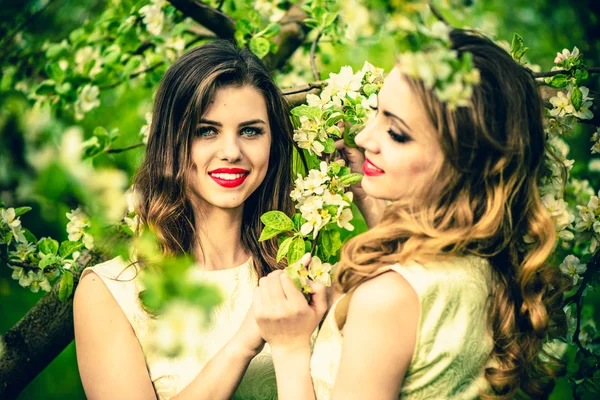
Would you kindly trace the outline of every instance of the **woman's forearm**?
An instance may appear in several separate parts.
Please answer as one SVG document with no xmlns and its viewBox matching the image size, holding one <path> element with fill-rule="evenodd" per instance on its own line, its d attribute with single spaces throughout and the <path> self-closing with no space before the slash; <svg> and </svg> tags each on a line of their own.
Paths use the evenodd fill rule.
<svg viewBox="0 0 600 400">
<path fill-rule="evenodd" d="M 181 400 L 187 400 L 189 399 L 200 400 L 204 399 L 209 400 L 230 399 L 235 392 L 250 362 L 257 353 L 251 353 L 236 344 L 235 338 L 227 343 L 206 365 L 190 384 L 185 389 L 172 399 Z"/>
<path fill-rule="evenodd" d="M 307 343 L 305 347 L 296 349 L 272 348 L 273 360 L 276 374 L 278 394 L 279 400 L 315 400 L 314 390 L 310 373 L 310 360 L 311 354 L 310 345 Z"/>
</svg>

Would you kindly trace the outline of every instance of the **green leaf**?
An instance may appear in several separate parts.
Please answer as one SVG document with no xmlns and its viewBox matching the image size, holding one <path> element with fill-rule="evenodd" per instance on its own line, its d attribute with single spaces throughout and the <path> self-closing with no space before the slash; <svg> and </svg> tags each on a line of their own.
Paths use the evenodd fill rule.
<svg viewBox="0 0 600 400">
<path fill-rule="evenodd" d="M 514 32 L 511 45 L 510 52 L 513 53 L 517 51 L 522 47 L 524 43 L 523 39 L 519 34 L 515 33 Z"/>
<path fill-rule="evenodd" d="M 43 96 L 52 94 L 55 92 L 55 88 L 56 82 L 53 80 L 44 80 L 46 81 L 42 81 L 34 90 L 35 95 Z"/>
<path fill-rule="evenodd" d="M 362 178 L 362 175 L 357 173 L 351 173 L 351 174 L 341 177 L 340 180 L 344 185 L 351 185 L 360 182 Z"/>
<path fill-rule="evenodd" d="M 22 215 L 30 211 L 33 208 L 29 207 L 25 206 L 26 207 L 19 207 L 15 209 L 15 217 L 17 217 Z"/>
<path fill-rule="evenodd" d="M 278 235 L 279 234 L 285 232 L 269 226 L 265 226 L 265 228 L 263 229 L 259 238 L 259 241 L 264 241 L 272 238 Z"/>
<path fill-rule="evenodd" d="M 251 35 L 254 30 L 254 28 L 249 20 L 245 19 L 239 19 L 236 23 L 236 32 L 239 32 L 244 35 Z"/>
<path fill-rule="evenodd" d="M 583 98 L 582 93 L 579 87 L 575 87 L 572 92 L 571 95 L 571 102 L 576 111 L 579 111 L 581 107 Z"/>
<path fill-rule="evenodd" d="M 39 240 L 38 245 L 39 250 L 45 255 L 51 254 L 56 255 L 58 251 L 59 247 L 59 245 L 57 241 L 51 238 L 46 237 Z"/>
<path fill-rule="evenodd" d="M 317 120 L 321 118 L 322 112 L 320 108 L 321 107 L 311 107 L 306 105 L 302 105 L 292 109 L 291 112 L 294 115 L 299 117 L 304 116 Z"/>
<path fill-rule="evenodd" d="M 325 259 L 327 259 L 333 254 L 332 251 L 331 239 L 330 232 L 327 230 L 321 230 L 318 238 L 319 248 L 325 257 Z"/>
<path fill-rule="evenodd" d="M 45 70 L 49 77 L 59 83 L 63 81 L 65 76 L 65 73 L 56 62 L 51 63 L 53 62 L 47 64 Z"/>
<path fill-rule="evenodd" d="M 330 154 L 334 152 L 335 150 L 335 142 L 333 138 L 327 138 L 326 142 L 323 144 L 325 145 L 324 152 Z"/>
<path fill-rule="evenodd" d="M 65 258 L 71 255 L 73 252 L 78 251 L 83 247 L 83 243 L 82 242 L 78 242 L 70 241 L 66 240 L 68 241 L 63 241 L 60 246 L 59 253 L 61 257 Z"/>
<path fill-rule="evenodd" d="M 141 56 L 132 56 L 127 62 L 121 74 L 121 77 L 124 78 L 128 77 L 141 63 L 142 61 Z"/>
<path fill-rule="evenodd" d="M 299 231 L 301 227 L 304 222 L 302 217 L 300 213 L 297 213 L 292 216 L 292 220 L 294 224 L 294 230 Z"/>
<path fill-rule="evenodd" d="M 342 243 L 341 238 L 340 231 L 336 229 L 333 229 L 329 231 L 330 235 L 330 244 L 331 248 L 330 250 L 331 254 L 336 254 L 338 250 L 342 247 Z"/>
<path fill-rule="evenodd" d="M 342 167 L 339 163 L 335 162 L 331 162 L 329 165 L 329 168 L 334 175 L 336 175 L 340 172 Z"/>
<path fill-rule="evenodd" d="M 37 239 L 27 228 L 23 228 L 23 233 L 28 242 L 33 243 L 37 243 L 38 240 Z"/>
<path fill-rule="evenodd" d="M 569 84 L 570 80 L 570 77 L 564 74 L 558 74 L 554 76 L 548 81 L 547 82 L 551 87 L 556 88 L 561 88 L 565 87 Z"/>
<path fill-rule="evenodd" d="M 38 265 L 39 268 L 43 270 L 44 269 L 49 266 L 54 265 L 58 265 L 62 264 L 62 259 L 56 255 L 50 254 L 46 254 L 40 261 Z"/>
<path fill-rule="evenodd" d="M 280 32 L 280 28 L 279 24 L 275 23 L 270 23 L 264 30 L 257 34 L 257 36 L 263 36 L 266 38 L 270 38 L 276 35 Z"/>
<path fill-rule="evenodd" d="M 269 53 L 270 47 L 270 43 L 268 39 L 261 37 L 253 37 L 249 43 L 249 48 L 255 55 L 261 59 L 265 57 Z"/>
<path fill-rule="evenodd" d="M 73 274 L 69 270 L 65 270 L 62 276 L 59 287 L 58 296 L 59 300 L 63 302 L 67 300 L 71 295 L 73 291 Z"/>
<path fill-rule="evenodd" d="M 378 86 L 374 84 L 370 83 L 367 84 L 363 86 L 363 90 L 365 94 L 365 96 L 369 97 L 371 95 L 376 93 L 378 89 Z"/>
<path fill-rule="evenodd" d="M 273 228 L 282 232 L 290 231 L 294 229 L 294 224 L 292 220 L 284 213 L 280 211 L 269 211 L 260 217 L 261 221 L 265 224 L 265 226 Z"/>
<path fill-rule="evenodd" d="M 68 44 L 66 40 L 63 40 L 62 42 L 49 45 L 46 51 L 46 58 L 49 59 L 56 59 L 68 53 L 68 48 L 69 48 Z"/>
<path fill-rule="evenodd" d="M 304 255 L 305 251 L 305 244 L 303 239 L 297 236 L 290 245 L 287 256 L 288 260 L 288 264 L 292 264 L 300 259 Z"/>
<path fill-rule="evenodd" d="M 280 244 L 278 250 L 276 258 L 277 263 L 278 262 L 285 257 L 288 253 L 291 244 L 294 239 L 293 237 L 288 237 Z"/>
</svg>

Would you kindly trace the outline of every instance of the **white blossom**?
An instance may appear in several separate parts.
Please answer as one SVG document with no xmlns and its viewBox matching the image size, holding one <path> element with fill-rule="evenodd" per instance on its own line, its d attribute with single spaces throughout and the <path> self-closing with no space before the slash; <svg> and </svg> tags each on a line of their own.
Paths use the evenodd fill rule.
<svg viewBox="0 0 600 400">
<path fill-rule="evenodd" d="M 143 21 L 148 31 L 151 35 L 158 36 L 162 32 L 164 21 L 164 13 L 162 12 L 162 8 L 164 4 L 164 0 L 153 0 L 153 2 L 143 7 L 139 11 L 143 17 Z"/>
<path fill-rule="evenodd" d="M 315 154 L 320 157 L 325 148 L 323 144 L 318 140 L 318 136 L 317 132 L 313 131 L 308 131 L 296 130 L 293 136 L 293 140 L 296 141 L 299 147 L 307 150 L 311 155 Z"/>
<path fill-rule="evenodd" d="M 584 273 L 585 273 L 587 269 L 586 264 L 581 264 L 579 259 L 573 255 L 568 255 L 563 261 L 560 266 L 560 271 L 567 275 L 567 276 L 571 277 L 573 285 L 577 284 L 577 283 L 581 277 L 579 276 Z"/>
<path fill-rule="evenodd" d="M 579 49 L 575 46 L 572 52 L 565 48 L 562 52 L 557 52 L 557 56 L 555 58 L 553 63 L 558 64 L 570 57 L 576 58 L 578 57 L 580 53 Z"/>
<path fill-rule="evenodd" d="M 569 211 L 567 202 L 562 199 L 556 199 L 553 195 L 549 194 L 542 197 L 542 202 L 548 211 L 555 226 L 555 229 L 559 237 L 564 240 L 573 240 L 573 235 L 571 232 L 566 230 L 574 220 L 575 216 Z"/>
<path fill-rule="evenodd" d="M 323 263 L 321 259 L 317 256 L 313 256 L 310 263 L 308 267 L 308 275 L 312 280 L 320 283 L 326 286 L 330 286 L 331 284 L 332 265 L 329 263 Z"/>
<path fill-rule="evenodd" d="M 555 117 L 562 117 L 568 114 L 573 114 L 574 108 L 570 100 L 570 94 L 568 97 L 563 91 L 559 91 L 556 96 L 550 98 L 550 102 L 554 107 L 550 112 L 551 115 Z"/>
<path fill-rule="evenodd" d="M 80 90 L 78 96 L 77 100 L 75 104 L 75 115 L 76 119 L 83 119 L 84 115 L 93 109 L 100 105 L 99 94 L 99 88 L 93 85 L 87 84 Z"/>
<path fill-rule="evenodd" d="M 87 249 L 94 249 L 94 241 L 92 236 L 87 231 L 91 225 L 89 218 L 85 212 L 78 207 L 77 209 L 73 210 L 69 213 L 65 213 L 69 221 L 66 228 L 69 241 L 77 241 L 82 240 Z"/>
<path fill-rule="evenodd" d="M 2 224 L 0 224 L 0 227 L 5 226 L 11 231 L 13 236 L 17 242 L 23 243 L 27 243 L 27 240 L 24 235 L 23 230 L 20 219 L 16 217 L 16 213 L 14 208 L 9 208 L 7 209 L 0 209 L 0 216 Z"/>
</svg>

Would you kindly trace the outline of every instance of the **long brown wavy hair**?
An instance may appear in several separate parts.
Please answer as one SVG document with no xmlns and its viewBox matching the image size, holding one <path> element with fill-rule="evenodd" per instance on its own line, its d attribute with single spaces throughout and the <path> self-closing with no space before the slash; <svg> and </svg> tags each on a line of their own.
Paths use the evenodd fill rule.
<svg viewBox="0 0 600 400">
<path fill-rule="evenodd" d="M 547 396 L 552 389 L 559 361 L 548 356 L 540 357 L 543 342 L 551 329 L 564 329 L 564 318 L 560 311 L 565 280 L 557 269 L 546 263 L 554 248 L 556 237 L 554 225 L 540 198 L 537 182 L 544 163 L 545 137 L 543 126 L 543 106 L 536 83 L 530 71 L 516 63 L 507 52 L 488 39 L 473 32 L 453 30 L 450 36 L 453 49 L 460 53 L 471 52 L 474 65 L 480 70 L 481 83 L 474 88 L 471 105 L 452 110 L 419 81 L 406 78 L 422 103 L 436 131 L 443 158 L 432 179 L 432 183 L 424 186 L 416 201 L 405 199 L 392 202 L 386 209 L 381 222 L 371 230 L 349 241 L 343 249 L 337 281 L 345 293 L 376 274 L 381 266 L 412 261 L 423 263 L 447 257 L 474 255 L 488 259 L 492 267 L 493 283 L 489 314 L 494 346 L 491 356 L 496 361 L 494 366 L 486 369 L 485 374 L 494 395 L 480 394 L 485 398 L 509 399 L 518 394 L 520 389 L 536 398 Z M 531 239 L 527 245 L 522 239 L 527 235 Z"/>
<path fill-rule="evenodd" d="M 226 40 L 216 40 L 190 50 L 170 66 L 163 78 L 156 94 L 145 158 L 135 178 L 134 191 L 139 199 L 138 210 L 142 223 L 147 225 L 157 236 L 166 255 L 190 254 L 197 241 L 194 213 L 191 203 L 187 178 L 191 168 L 190 151 L 196 128 L 219 88 L 250 86 L 262 93 L 266 102 L 272 136 L 268 171 L 262 183 L 244 204 L 242 227 L 242 242 L 246 249 L 252 253 L 259 277 L 279 267 L 276 261 L 277 248 L 275 239 L 258 242 L 262 226 L 259 216 L 268 210 L 280 210 L 291 216 L 294 207 L 289 194 L 292 184 L 292 174 L 291 163 L 294 144 L 292 139 L 293 131 L 287 102 L 260 59 L 248 50 L 239 48 Z"/>
</svg>

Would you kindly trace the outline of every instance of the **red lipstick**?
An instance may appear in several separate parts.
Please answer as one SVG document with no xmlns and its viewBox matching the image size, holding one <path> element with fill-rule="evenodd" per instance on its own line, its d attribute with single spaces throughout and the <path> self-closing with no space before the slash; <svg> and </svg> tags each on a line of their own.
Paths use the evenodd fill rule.
<svg viewBox="0 0 600 400">
<path fill-rule="evenodd" d="M 250 171 L 244 169 L 238 168 L 218 168 L 208 172 L 209 176 L 218 184 L 223 187 L 228 188 L 234 188 L 240 186 L 246 179 Z"/>
<path fill-rule="evenodd" d="M 365 175 L 368 176 L 379 176 L 384 174 L 385 172 L 381 169 L 375 165 L 367 158 L 363 164 L 362 169 Z"/>
</svg>

